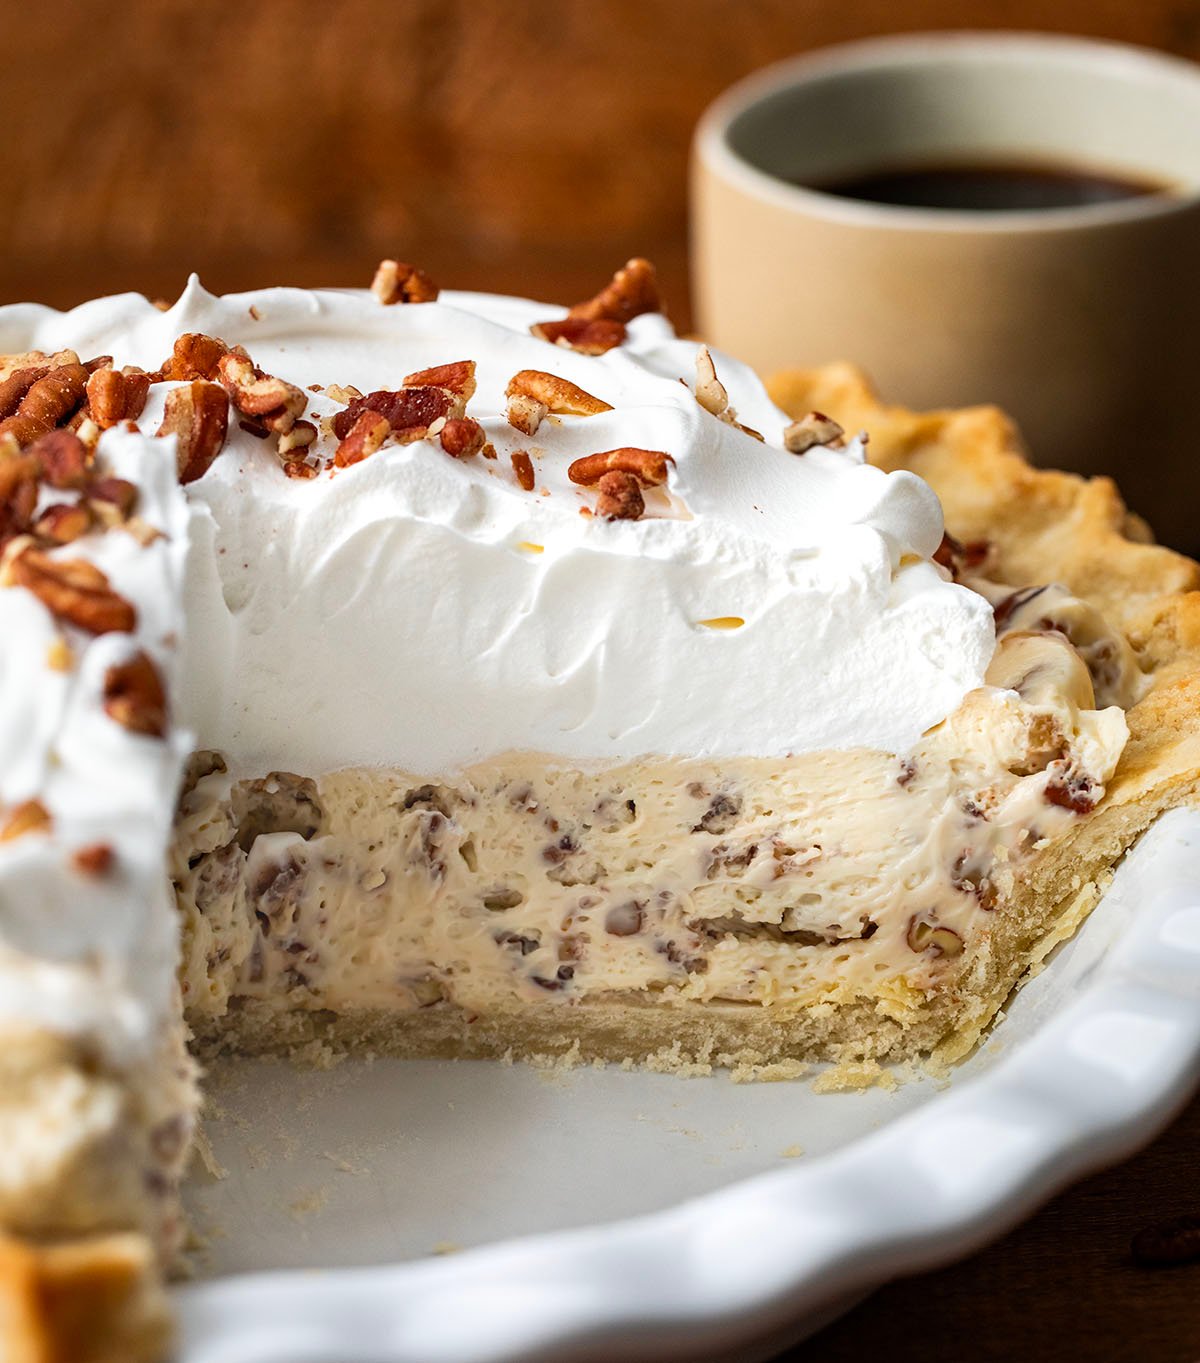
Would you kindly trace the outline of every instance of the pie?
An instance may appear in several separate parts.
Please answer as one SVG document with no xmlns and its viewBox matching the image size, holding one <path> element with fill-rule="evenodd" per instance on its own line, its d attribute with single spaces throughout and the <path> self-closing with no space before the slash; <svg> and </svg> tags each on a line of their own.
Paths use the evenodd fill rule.
<svg viewBox="0 0 1200 1363">
<path fill-rule="evenodd" d="M 985 408 L 922 415 L 883 406 L 849 366 L 780 375 L 766 392 L 744 366 L 676 336 L 661 313 L 652 267 L 632 260 L 593 298 L 568 310 L 478 294 L 442 294 L 420 270 L 390 260 L 367 291 L 268 290 L 216 299 L 193 281 L 170 309 L 129 294 L 60 314 L 28 306 L 0 309 L 0 1334 L 9 1360 L 158 1360 L 170 1329 L 161 1280 L 183 1233 L 177 1191 L 194 1135 L 197 1054 L 371 1050 L 403 1055 L 559 1056 L 778 1078 L 830 1060 L 835 1083 L 869 1079 L 891 1061 L 952 1061 L 972 1048 L 1020 979 L 1081 922 L 1123 854 L 1160 811 L 1194 796 L 1200 769 L 1200 568 L 1154 542 L 1108 481 L 1034 470 L 1004 416 Z"/>
</svg>

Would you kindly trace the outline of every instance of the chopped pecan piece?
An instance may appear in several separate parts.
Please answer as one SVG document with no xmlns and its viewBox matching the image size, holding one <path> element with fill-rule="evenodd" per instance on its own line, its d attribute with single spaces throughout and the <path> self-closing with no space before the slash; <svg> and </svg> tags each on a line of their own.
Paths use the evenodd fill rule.
<svg viewBox="0 0 1200 1363">
<path fill-rule="evenodd" d="M 269 431 L 282 434 L 290 430 L 306 408 L 308 399 L 303 390 L 287 381 L 267 374 L 253 364 L 249 357 L 231 350 L 217 362 L 217 377 L 237 411 Z"/>
<path fill-rule="evenodd" d="M 910 921 L 906 936 L 907 944 L 916 953 L 930 952 L 936 956 L 955 957 L 962 953 L 964 946 L 963 940 L 959 934 L 948 927 L 936 925 L 915 915 Z"/>
<path fill-rule="evenodd" d="M 696 376 L 695 397 L 700 406 L 713 415 L 719 417 L 728 409 L 729 403 L 727 390 L 717 377 L 710 351 L 706 345 L 701 345 L 696 357 Z"/>
<path fill-rule="evenodd" d="M 371 292 L 385 305 L 434 302 L 440 291 L 427 274 L 413 265 L 386 258 L 378 266 L 371 284 Z"/>
<path fill-rule="evenodd" d="M 480 452 L 485 444 L 485 434 L 481 425 L 474 418 L 464 417 L 447 420 L 440 433 L 440 442 L 444 451 L 453 457 L 459 459 L 469 458 Z"/>
<path fill-rule="evenodd" d="M 91 372 L 86 385 L 87 403 L 86 410 L 92 420 L 102 429 L 107 429 L 124 420 L 136 420 L 143 410 L 150 385 L 150 376 L 142 371 L 131 368 L 120 371 L 108 366 Z"/>
<path fill-rule="evenodd" d="M 88 376 L 87 370 L 79 363 L 65 363 L 51 368 L 41 377 L 31 384 L 18 404 L 15 413 L 0 424 L 0 432 L 10 428 L 23 445 L 42 432 L 64 423 L 82 404 L 85 398 L 85 387 Z"/>
<path fill-rule="evenodd" d="M 67 430 L 53 429 L 47 431 L 30 444 L 27 452 L 39 462 L 45 482 L 56 490 L 79 490 L 87 483 L 89 458 L 87 447 L 77 435 Z"/>
<path fill-rule="evenodd" d="M 0 842 L 11 841 L 26 834 L 49 831 L 52 820 L 44 805 L 36 799 L 30 799 L 13 808 L 0 826 Z"/>
<path fill-rule="evenodd" d="M 0 547 L 9 536 L 21 533 L 29 528 L 38 501 L 38 484 L 41 468 L 38 460 L 30 455 L 13 454 L 6 457 L 0 449 Z"/>
<path fill-rule="evenodd" d="M 729 403 L 728 392 L 717 376 L 711 354 L 707 346 L 702 345 L 697 353 L 695 395 L 699 405 L 725 423 L 760 441 L 764 439 L 761 433 L 740 423 L 735 410 Z"/>
<path fill-rule="evenodd" d="M 569 316 L 564 319 L 533 324 L 530 329 L 532 334 L 542 340 L 592 356 L 600 355 L 622 344 L 626 337 L 625 323 L 603 318 L 589 319 L 581 317 Z"/>
<path fill-rule="evenodd" d="M 30 388 L 49 373 L 49 365 L 41 365 L 14 370 L 8 377 L 0 381 L 0 421 L 15 414 Z"/>
<path fill-rule="evenodd" d="M 819 411 L 812 411 L 788 425 L 783 434 L 784 447 L 789 453 L 802 454 L 814 447 L 832 445 L 844 438 L 844 430 L 838 423 Z"/>
<path fill-rule="evenodd" d="M 187 385 L 175 388 L 167 396 L 162 422 L 156 434 L 160 436 L 174 434 L 177 440 L 176 457 L 178 479 L 182 485 L 194 482 L 206 473 L 223 448 L 227 434 L 229 402 L 224 388 L 214 383 L 199 378 Z"/>
<path fill-rule="evenodd" d="M 298 420 L 290 430 L 280 435 L 278 440 L 277 453 L 286 461 L 298 450 L 303 451 L 316 441 L 318 434 L 317 428 L 312 422 L 305 420 Z"/>
<path fill-rule="evenodd" d="M 229 352 L 229 348 L 222 340 L 199 333 L 185 333 L 175 341 L 172 355 L 162 366 L 154 377 L 159 381 L 191 381 L 199 379 L 217 380 L 219 361 Z"/>
<path fill-rule="evenodd" d="M 71 862 L 74 869 L 84 875 L 99 877 L 108 873 L 112 868 L 115 861 L 114 849 L 109 843 L 98 842 L 78 848 L 72 853 Z"/>
<path fill-rule="evenodd" d="M 549 410 L 546 404 L 529 395 L 515 394 L 507 397 L 506 418 L 511 427 L 525 435 L 530 436 L 535 434 Z"/>
<path fill-rule="evenodd" d="M 617 469 L 606 473 L 596 483 L 599 494 L 596 507 L 597 514 L 608 520 L 639 520 L 643 514 L 645 506 L 640 483 L 637 475 Z"/>
<path fill-rule="evenodd" d="M 464 360 L 437 366 L 410 374 L 404 378 L 402 386 L 406 388 L 423 387 L 439 387 L 447 390 L 459 398 L 464 406 L 476 393 L 476 361 Z"/>
<path fill-rule="evenodd" d="M 600 452 L 577 459 L 568 468 L 568 476 L 572 482 L 585 486 L 597 484 L 603 476 L 612 471 L 619 471 L 634 476 L 642 487 L 661 486 L 667 482 L 669 468 L 675 462 L 672 456 L 664 452 L 647 450 L 634 447 L 621 447 L 616 449 Z"/>
<path fill-rule="evenodd" d="M 5 381 L 15 373 L 35 367 L 44 371 L 62 364 L 79 362 L 78 354 L 70 350 L 64 350 L 52 356 L 40 351 L 31 351 L 9 354 L 0 354 L 0 382 Z"/>
<path fill-rule="evenodd" d="M 136 485 L 124 479 L 110 477 L 97 480 L 86 487 L 85 496 L 91 510 L 105 525 L 111 527 L 125 522 L 132 516 L 137 504 L 139 494 Z"/>
<path fill-rule="evenodd" d="M 104 676 L 103 701 L 106 714 L 114 721 L 130 731 L 161 738 L 166 734 L 166 695 L 159 670 L 151 658 L 142 650 L 123 663 L 110 667 Z"/>
<path fill-rule="evenodd" d="M 338 467 L 345 467 L 361 461 L 377 451 L 392 431 L 386 417 L 370 409 L 360 411 L 353 423 L 342 438 L 335 453 L 334 462 Z"/>
<path fill-rule="evenodd" d="M 1064 765 L 1060 760 L 1050 764 L 1051 774 L 1044 791 L 1046 802 L 1081 815 L 1090 813 L 1096 806 L 1100 792 L 1086 775 L 1075 770 L 1063 769 Z"/>
<path fill-rule="evenodd" d="M 524 491 L 533 491 L 535 484 L 535 474 L 532 462 L 528 453 L 524 451 L 516 451 L 511 456 L 511 463 L 519 485 Z"/>
<path fill-rule="evenodd" d="M 284 461 L 282 466 L 284 474 L 290 479 L 299 480 L 311 480 L 318 476 L 319 471 L 316 467 L 301 460 L 288 459 Z"/>
<path fill-rule="evenodd" d="M 106 574 L 87 560 L 55 558 L 33 547 L 27 547 L 13 558 L 9 569 L 13 583 L 30 591 L 58 618 L 96 635 L 112 632 L 132 632 L 136 625 L 137 616 L 134 606 L 112 590 Z"/>
<path fill-rule="evenodd" d="M 644 258 L 633 258 L 617 271 L 609 283 L 591 299 L 573 306 L 568 314 L 573 318 L 588 320 L 602 319 L 626 323 L 643 313 L 663 311 L 654 266 Z"/>
<path fill-rule="evenodd" d="M 378 390 L 356 400 L 333 417 L 332 428 L 338 439 L 344 439 L 364 411 L 371 411 L 383 416 L 392 430 L 403 443 L 424 438 L 436 420 L 462 416 L 463 400 L 448 389 L 436 386 L 415 386 L 396 390 Z"/>
<path fill-rule="evenodd" d="M 611 405 L 595 397 L 567 379 L 540 370 L 522 370 L 515 374 L 507 385 L 506 396 L 511 399 L 517 396 L 527 397 L 541 404 L 551 413 L 558 415 L 590 416 L 613 410 Z"/>
<path fill-rule="evenodd" d="M 49 507 L 38 518 L 34 530 L 38 537 L 60 545 L 75 541 L 87 533 L 91 526 L 91 515 L 86 503 L 81 502 L 72 504 L 56 504 Z"/>
</svg>

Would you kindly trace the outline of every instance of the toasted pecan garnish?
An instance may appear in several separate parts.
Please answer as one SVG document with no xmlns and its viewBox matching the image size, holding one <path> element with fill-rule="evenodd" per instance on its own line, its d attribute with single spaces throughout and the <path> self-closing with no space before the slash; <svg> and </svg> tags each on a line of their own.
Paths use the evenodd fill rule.
<svg viewBox="0 0 1200 1363">
<path fill-rule="evenodd" d="M 86 385 L 87 412 L 101 429 L 108 429 L 123 420 L 136 420 L 143 410 L 150 385 L 150 375 L 131 367 L 121 372 L 107 366 L 91 372 Z"/>
<path fill-rule="evenodd" d="M 480 452 L 485 444 L 485 433 L 482 426 L 475 419 L 468 417 L 447 419 L 440 433 L 439 437 L 443 450 L 448 454 L 457 459 L 469 458 Z"/>
<path fill-rule="evenodd" d="M 438 286 L 421 270 L 410 264 L 386 258 L 378 266 L 371 284 L 371 292 L 385 305 L 432 302 L 437 299 L 439 292 Z"/>
<path fill-rule="evenodd" d="M 363 409 L 358 414 L 341 440 L 335 453 L 334 462 L 338 467 L 345 467 L 361 461 L 377 451 L 392 432 L 387 417 L 371 409 Z"/>
<path fill-rule="evenodd" d="M 647 450 L 634 447 L 621 447 L 576 459 L 568 468 L 568 476 L 572 482 L 585 486 L 596 485 L 609 471 L 618 471 L 634 475 L 642 487 L 661 486 L 667 482 L 669 468 L 675 463 L 672 456 L 664 452 Z"/>
<path fill-rule="evenodd" d="M 130 731 L 162 738 L 166 732 L 166 696 L 160 672 L 151 658 L 143 651 L 139 651 L 125 662 L 108 668 L 104 677 L 103 696 L 104 710 L 110 718 Z"/>
<path fill-rule="evenodd" d="M 91 527 L 91 513 L 86 503 L 78 502 L 73 504 L 56 504 L 49 507 L 39 516 L 34 527 L 34 533 L 40 538 L 59 545 L 73 542 L 86 534 Z"/>
<path fill-rule="evenodd" d="M 788 425 L 783 434 L 784 449 L 795 454 L 802 454 L 814 447 L 831 445 L 842 440 L 844 431 L 840 424 L 819 411 L 812 411 Z"/>
<path fill-rule="evenodd" d="M 20 803 L 8 813 L 0 824 L 0 842 L 12 841 L 26 834 L 49 831 L 52 822 L 51 817 L 43 804 L 34 798 Z"/>
<path fill-rule="evenodd" d="M 617 271 L 609 283 L 591 299 L 573 306 L 568 314 L 572 317 L 588 320 L 602 319 L 626 323 L 642 313 L 663 311 L 654 266 L 644 258 L 633 258 Z"/>
<path fill-rule="evenodd" d="M 706 345 L 701 345 L 697 353 L 695 396 L 698 404 L 711 414 L 719 417 L 727 410 L 729 403 L 727 390 L 717 377 L 710 351 Z"/>
<path fill-rule="evenodd" d="M 765 439 L 759 432 L 738 422 L 736 411 L 730 404 L 727 390 L 717 376 L 711 353 L 706 345 L 701 345 L 696 357 L 696 376 L 695 397 L 700 406 L 723 422 L 760 441 Z"/>
<path fill-rule="evenodd" d="M 524 450 L 511 453 L 511 463 L 519 485 L 524 491 L 532 491 L 535 486 L 535 471 L 529 454 Z"/>
<path fill-rule="evenodd" d="M 37 367 L 44 371 L 63 363 L 78 363 L 79 357 L 75 351 L 64 351 L 52 356 L 42 351 L 28 351 L 15 353 L 0 354 L 0 383 L 4 382 L 15 373 Z"/>
<path fill-rule="evenodd" d="M 50 487 L 61 490 L 82 488 L 87 482 L 89 470 L 89 452 L 82 440 L 73 432 L 56 428 L 45 432 L 28 446 L 27 453 L 39 462 L 44 480 Z"/>
<path fill-rule="evenodd" d="M 137 505 L 139 494 L 137 486 L 128 480 L 108 476 L 88 484 L 85 495 L 88 504 L 93 513 L 107 526 L 124 523 L 132 515 Z"/>
<path fill-rule="evenodd" d="M 644 500 L 639 480 L 636 475 L 620 470 L 614 470 L 604 474 L 597 482 L 598 497 L 595 513 L 608 520 L 639 520 L 644 512 Z"/>
<path fill-rule="evenodd" d="M 8 435 L 20 447 L 27 446 L 44 434 L 69 420 L 83 403 L 88 370 L 76 362 L 69 362 L 47 368 L 19 394 L 14 390 L 9 392 L 5 405 L 11 406 L 13 398 L 17 398 L 14 410 L 0 421 L 0 442 Z M 18 389 L 26 382 L 20 371 L 12 377 L 18 380 Z"/>
<path fill-rule="evenodd" d="M 511 378 L 506 389 L 506 397 L 524 396 L 543 404 L 550 414 L 589 416 L 613 410 L 611 405 L 597 398 L 565 378 L 541 370 L 521 370 Z"/>
<path fill-rule="evenodd" d="M 372 411 L 383 417 L 402 442 L 423 439 L 435 421 L 462 415 L 462 400 L 450 390 L 439 386 L 417 386 L 391 390 L 377 390 L 353 401 L 349 406 L 335 415 L 332 421 L 333 433 L 343 441 L 363 411 Z"/>
<path fill-rule="evenodd" d="M 522 394 L 509 395 L 506 404 L 506 418 L 511 427 L 525 435 L 530 436 L 535 434 L 549 410 L 546 404 L 531 396 Z"/>
<path fill-rule="evenodd" d="M 62 423 L 81 406 L 85 398 L 85 387 L 89 372 L 79 363 L 66 363 L 52 368 L 41 378 L 32 384 L 18 405 L 17 414 L 41 423 L 48 429 Z"/>
<path fill-rule="evenodd" d="M 35 365 L 15 370 L 0 382 L 0 421 L 16 413 L 21 402 L 33 384 L 45 376 L 49 371 L 49 365 Z"/>
<path fill-rule="evenodd" d="M 626 337 L 625 323 L 605 318 L 588 319 L 581 317 L 569 316 L 563 319 L 532 324 L 530 329 L 532 334 L 542 340 L 592 356 L 600 355 L 622 344 Z"/>
<path fill-rule="evenodd" d="M 223 448 L 227 436 L 229 401 L 223 386 L 197 378 L 189 384 L 172 389 L 167 397 L 162 421 L 156 434 L 160 436 L 175 434 L 177 441 L 176 465 L 179 482 L 184 485 L 194 482 L 206 473 Z"/>
<path fill-rule="evenodd" d="M 38 481 L 41 471 L 40 462 L 29 454 L 14 454 L 5 456 L 0 449 L 0 544 L 6 537 L 27 530 L 36 508 L 38 497 Z"/>
<path fill-rule="evenodd" d="M 12 582 L 32 592 L 57 618 L 96 635 L 112 632 L 130 632 L 136 627 L 137 615 L 133 605 L 113 591 L 105 574 L 87 560 L 55 558 L 34 547 L 26 547 L 11 560 L 9 570 Z"/>
<path fill-rule="evenodd" d="M 440 365 L 410 374 L 404 378 L 402 387 L 407 388 L 432 386 L 446 389 L 460 399 L 464 406 L 476 393 L 476 361 L 465 360 Z"/>
<path fill-rule="evenodd" d="M 224 341 L 201 333 L 185 333 L 175 341 L 172 355 L 162 366 L 154 377 L 158 380 L 189 381 L 198 379 L 217 380 L 219 361 L 229 352 L 229 348 Z"/>
<path fill-rule="evenodd" d="M 298 480 L 310 480 L 317 477 L 319 470 L 314 466 L 298 459 L 285 459 L 282 465 L 283 471 L 288 478 Z"/>
<path fill-rule="evenodd" d="M 308 420 L 298 420 L 290 430 L 279 435 L 277 451 L 281 459 L 287 460 L 295 455 L 295 451 L 303 451 L 315 442 L 318 436 L 317 426 Z"/>
<path fill-rule="evenodd" d="M 265 373 L 243 354 L 231 351 L 217 362 L 217 377 L 237 411 L 268 431 L 282 433 L 289 431 L 306 408 L 308 399 L 303 390 L 287 381 Z"/>
</svg>

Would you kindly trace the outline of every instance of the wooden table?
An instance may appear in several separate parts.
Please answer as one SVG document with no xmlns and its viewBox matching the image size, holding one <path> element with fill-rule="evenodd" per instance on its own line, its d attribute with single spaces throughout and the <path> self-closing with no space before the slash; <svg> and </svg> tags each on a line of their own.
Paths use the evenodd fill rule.
<svg viewBox="0 0 1200 1363">
<path fill-rule="evenodd" d="M 958 0 L 590 0 L 342 0 L 267 0 L 233 9 L 157 0 L 109 6 L 59 0 L 51 14 L 35 4 L 8 7 L 0 59 L 0 302 L 32 298 L 62 307 L 119 288 L 173 298 L 193 267 L 215 291 L 274 283 L 364 285 L 382 254 L 413 258 L 446 285 L 518 292 L 565 302 L 589 295 L 628 254 L 656 258 L 677 325 L 688 327 L 685 188 L 687 140 L 698 113 L 719 90 L 758 65 L 819 44 L 896 30 L 964 26 L 1080 31 L 1200 56 L 1198 0 L 998 0 L 968 9 Z M 1131 1266 L 1128 1240 L 1145 1225 L 1200 1208 L 1200 1101 L 1141 1156 L 1062 1195 L 1020 1229 L 967 1262 L 887 1287 L 788 1357 L 826 1363 L 985 1360 L 1193 1363 L 1200 1359 L 1200 1265 L 1156 1272 Z"/>
<path fill-rule="evenodd" d="M 1200 1358 L 1200 1264 L 1160 1269 L 1136 1267 L 1130 1256 L 1130 1239 L 1144 1228 L 1185 1213 L 1200 1213 L 1200 1098 L 1155 1142 L 1129 1162 L 1097 1175 L 1059 1196 L 1017 1230 L 964 1262 L 888 1285 L 813 1339 L 782 1357 L 791 1363 L 852 1363 L 884 1357 L 891 1363 L 993 1363 L 1064 1363 L 1068 1360 L 1110 1363 L 1194 1363 Z"/>
</svg>

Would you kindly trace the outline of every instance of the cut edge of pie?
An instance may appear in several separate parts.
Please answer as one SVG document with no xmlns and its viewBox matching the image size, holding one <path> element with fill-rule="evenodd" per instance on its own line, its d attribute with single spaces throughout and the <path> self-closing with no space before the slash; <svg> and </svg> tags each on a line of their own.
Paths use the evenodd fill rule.
<svg viewBox="0 0 1200 1363">
<path fill-rule="evenodd" d="M 1056 841 L 1031 868 L 1029 909 L 1005 967 L 981 982 L 971 1014 L 935 1048 L 935 1056 L 950 1062 L 971 1051 L 1014 987 L 1063 938 L 1072 933 L 1098 899 L 1116 863 L 1162 811 L 1196 799 L 1200 777 L 1200 564 L 1154 541 L 1147 523 L 1126 507 L 1113 480 L 1033 467 L 1013 420 L 992 405 L 920 413 L 882 403 L 864 373 L 849 362 L 777 373 L 766 384 L 773 399 L 794 417 L 814 409 L 827 413 L 849 430 L 869 430 L 869 460 L 885 470 L 909 469 L 931 485 L 942 503 L 948 533 L 984 558 L 983 574 L 1014 589 L 1037 583 L 1059 583 L 1095 607 L 1129 639 L 1149 686 L 1126 714 L 1130 736 L 1100 804 Z"/>
</svg>

